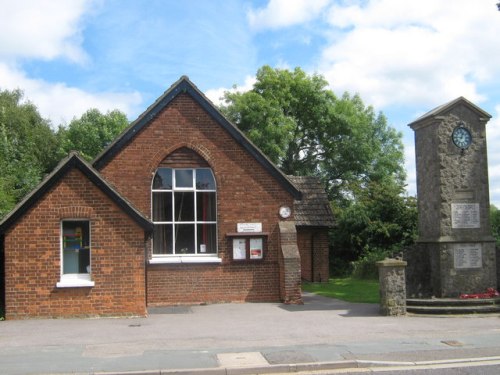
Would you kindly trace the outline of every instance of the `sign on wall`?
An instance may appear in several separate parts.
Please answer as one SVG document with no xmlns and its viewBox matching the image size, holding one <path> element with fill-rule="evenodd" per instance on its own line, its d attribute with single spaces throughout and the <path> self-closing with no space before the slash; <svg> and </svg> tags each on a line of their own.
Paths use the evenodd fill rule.
<svg viewBox="0 0 500 375">
<path fill-rule="evenodd" d="M 480 220 L 479 203 L 452 203 L 451 207 L 452 229 L 476 228 L 480 228 Z"/>
<path fill-rule="evenodd" d="M 482 268 L 482 247 L 480 243 L 473 243 L 469 244 L 453 244 L 454 258 L 454 268 L 457 269 L 478 268 Z"/>
<path fill-rule="evenodd" d="M 235 238 L 234 240 L 233 238 L 233 259 L 236 260 L 242 260 L 246 259 L 246 239 L 239 239 Z"/>
<path fill-rule="evenodd" d="M 253 233 L 262 232 L 262 223 L 237 223 L 237 232 L 240 233 Z"/>
</svg>

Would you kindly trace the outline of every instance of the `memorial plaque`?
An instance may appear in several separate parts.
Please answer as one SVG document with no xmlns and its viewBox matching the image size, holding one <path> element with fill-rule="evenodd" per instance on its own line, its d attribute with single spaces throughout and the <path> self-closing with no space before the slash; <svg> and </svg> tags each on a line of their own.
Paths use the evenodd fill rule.
<svg viewBox="0 0 500 375">
<path fill-rule="evenodd" d="M 452 229 L 474 228 L 480 228 L 479 203 L 452 203 L 451 205 Z"/>
<path fill-rule="evenodd" d="M 473 244 L 454 244 L 453 251 L 454 249 L 454 268 L 457 269 L 478 268 L 482 268 L 482 246 L 478 242 Z"/>
</svg>

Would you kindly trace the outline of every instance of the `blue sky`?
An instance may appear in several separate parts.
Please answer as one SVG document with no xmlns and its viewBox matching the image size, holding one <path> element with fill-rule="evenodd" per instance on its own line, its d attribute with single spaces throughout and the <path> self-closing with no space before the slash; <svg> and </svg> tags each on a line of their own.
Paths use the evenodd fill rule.
<svg viewBox="0 0 500 375">
<path fill-rule="evenodd" d="M 235 84 L 243 90 L 250 88 L 256 71 L 263 65 L 292 69 L 297 66 L 310 73 L 322 73 L 337 96 L 346 91 L 360 94 L 365 103 L 384 113 L 392 126 L 402 132 L 405 145 L 409 194 L 415 194 L 414 150 L 412 130 L 406 125 L 424 113 L 462 95 L 494 116 L 487 126 L 491 202 L 500 207 L 500 87 L 500 14 L 496 6 L 497 0 L 419 0 L 175 0 L 0 0 L 3 17 L 0 23 L 0 89 L 23 89 L 26 96 L 53 125 L 66 124 L 92 107 L 105 111 L 117 108 L 124 111 L 132 121 L 182 75 L 187 75 L 214 102 Z"/>
</svg>

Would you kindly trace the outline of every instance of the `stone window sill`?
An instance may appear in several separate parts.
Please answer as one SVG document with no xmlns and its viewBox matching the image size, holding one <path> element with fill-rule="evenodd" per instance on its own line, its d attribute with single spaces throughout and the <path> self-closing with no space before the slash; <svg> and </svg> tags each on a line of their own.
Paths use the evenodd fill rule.
<svg viewBox="0 0 500 375">
<path fill-rule="evenodd" d="M 208 257 L 184 256 L 171 256 L 167 257 L 154 257 L 149 260 L 149 264 L 220 264 L 222 261 L 222 259 L 216 256 Z"/>
<path fill-rule="evenodd" d="M 86 274 L 77 275 L 64 275 L 59 282 L 55 283 L 57 288 L 66 288 L 87 287 L 95 287 L 95 282 L 90 279 L 90 275 Z"/>
</svg>

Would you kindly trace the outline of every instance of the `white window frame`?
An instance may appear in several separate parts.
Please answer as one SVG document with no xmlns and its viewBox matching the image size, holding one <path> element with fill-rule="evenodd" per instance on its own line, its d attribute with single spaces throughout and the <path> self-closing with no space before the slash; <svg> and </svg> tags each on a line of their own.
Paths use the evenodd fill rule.
<svg viewBox="0 0 500 375">
<path fill-rule="evenodd" d="M 182 168 L 160 167 L 155 171 L 151 184 L 151 218 L 154 219 L 154 193 L 171 192 L 172 221 L 153 221 L 154 225 L 158 224 L 163 225 L 172 225 L 172 232 L 177 224 L 194 224 L 194 232 L 195 254 L 175 254 L 175 235 L 172 239 L 172 244 L 173 254 L 154 254 L 154 250 L 153 237 L 151 240 L 152 257 L 149 261 L 150 264 L 181 263 L 220 263 L 223 261 L 218 256 L 218 228 L 217 220 L 209 221 L 202 221 L 197 219 L 197 207 L 198 201 L 195 195 L 199 192 L 204 192 L 215 193 L 215 218 L 217 218 L 217 187 L 214 174 L 212 169 L 204 167 L 194 168 Z M 193 192 L 194 196 L 194 221 L 176 221 L 174 216 L 175 210 L 175 192 Z M 204 254 L 199 252 L 198 234 L 197 228 L 198 224 L 204 224 L 214 224 L 216 228 L 215 233 L 215 243 L 216 249 L 215 253 Z M 153 189 L 154 178 L 160 168 L 172 169 L 172 189 Z M 215 189 L 196 189 L 196 170 L 209 170 L 214 180 Z M 176 174 L 177 170 L 192 170 L 192 187 L 177 187 Z"/>
<path fill-rule="evenodd" d="M 95 286 L 95 282 L 91 280 L 92 264 L 92 255 L 91 222 L 89 219 L 80 218 L 76 219 L 64 219 L 60 221 L 60 281 L 56 283 L 56 287 L 61 288 L 84 287 L 91 287 Z M 66 222 L 88 222 L 89 236 L 89 273 L 72 273 L 64 274 L 64 241 L 63 237 L 64 233 L 63 229 Z"/>
</svg>

